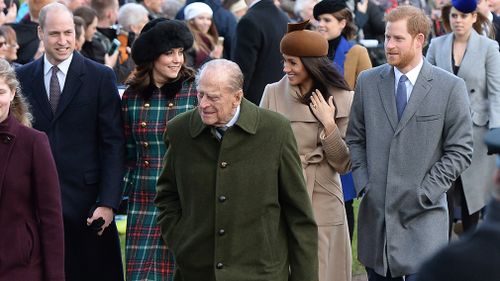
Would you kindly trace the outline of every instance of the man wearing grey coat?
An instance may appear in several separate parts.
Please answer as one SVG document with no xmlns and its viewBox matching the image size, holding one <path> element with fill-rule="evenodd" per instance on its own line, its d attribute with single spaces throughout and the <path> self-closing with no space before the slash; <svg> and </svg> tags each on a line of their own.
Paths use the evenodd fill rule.
<svg viewBox="0 0 500 281">
<path fill-rule="evenodd" d="M 465 82 L 423 60 L 422 53 L 430 28 L 430 22 L 420 9 L 409 6 L 400 6 L 386 15 L 385 50 L 388 64 L 361 73 L 358 79 L 347 134 L 347 142 L 351 151 L 353 175 L 358 196 L 362 196 L 359 211 L 358 238 L 358 256 L 368 273 L 369 280 L 415 280 L 419 264 L 448 242 L 448 220 L 446 192 L 454 180 L 470 165 L 472 152 L 472 126 Z"/>
</svg>

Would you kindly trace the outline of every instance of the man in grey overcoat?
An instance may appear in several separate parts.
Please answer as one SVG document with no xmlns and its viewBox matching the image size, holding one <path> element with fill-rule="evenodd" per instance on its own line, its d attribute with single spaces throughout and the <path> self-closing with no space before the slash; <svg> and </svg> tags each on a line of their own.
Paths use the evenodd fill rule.
<svg viewBox="0 0 500 281">
<path fill-rule="evenodd" d="M 168 149 L 165 157 L 164 166 L 157 184 L 157 195 L 155 202 L 159 209 L 158 219 L 163 237 L 175 257 L 176 263 L 175 280 L 192 281 L 240 280 L 269 281 L 318 281 L 318 233 L 304 179 L 295 139 L 289 121 L 280 114 L 259 108 L 243 97 L 243 74 L 236 63 L 226 60 L 212 60 L 202 67 L 197 78 L 198 108 L 179 115 L 170 121 L 164 136 Z"/>
<path fill-rule="evenodd" d="M 359 211 L 358 240 L 358 255 L 361 262 L 366 268 L 369 280 L 415 280 L 420 263 L 448 242 L 448 217 L 446 193 L 452 182 L 470 165 L 472 153 L 472 127 L 468 98 L 464 81 L 430 64 L 423 59 L 422 53 L 430 28 L 430 22 L 420 9 L 409 6 L 400 6 L 386 15 L 385 50 L 388 63 L 361 73 L 358 79 L 347 134 L 347 142 L 351 151 L 353 175 L 358 196 L 362 196 Z"/>
</svg>

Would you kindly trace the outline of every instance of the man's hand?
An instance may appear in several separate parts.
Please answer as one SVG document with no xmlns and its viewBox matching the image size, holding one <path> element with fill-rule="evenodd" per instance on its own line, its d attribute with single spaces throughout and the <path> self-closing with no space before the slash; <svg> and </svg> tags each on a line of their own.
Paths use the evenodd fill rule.
<svg viewBox="0 0 500 281">
<path fill-rule="evenodd" d="M 103 231 L 108 227 L 113 220 L 114 216 L 114 212 L 113 212 L 112 208 L 101 206 L 102 207 L 97 207 L 93 213 L 92 217 L 88 218 L 87 221 L 87 226 L 88 226 L 95 220 L 96 220 L 101 217 L 103 218 L 105 222 L 98 233 L 99 236 L 102 235 Z"/>
</svg>

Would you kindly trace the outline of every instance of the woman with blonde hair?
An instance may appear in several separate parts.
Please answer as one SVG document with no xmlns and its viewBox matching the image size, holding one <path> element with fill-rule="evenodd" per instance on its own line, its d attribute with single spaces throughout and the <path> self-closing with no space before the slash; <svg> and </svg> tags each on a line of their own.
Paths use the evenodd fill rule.
<svg viewBox="0 0 500 281">
<path fill-rule="evenodd" d="M 351 281 L 351 249 L 343 197 L 339 175 L 349 171 L 351 165 L 349 151 L 344 140 L 353 96 L 349 86 L 327 57 L 328 51 L 328 42 L 318 33 L 304 29 L 308 21 L 300 23 L 288 25 L 288 32 L 281 41 L 280 50 L 283 56 L 283 70 L 286 75 L 278 82 L 267 85 L 264 91 L 260 106 L 282 114 L 289 119 L 297 142 L 308 191 L 318 229 L 319 281 Z"/>
<path fill-rule="evenodd" d="M 194 38 L 194 43 L 192 48 L 188 53 L 188 64 L 196 69 L 200 67 L 208 60 L 221 58 L 223 54 L 223 44 L 222 37 L 219 37 L 215 24 L 212 19 L 213 13 L 212 9 L 207 4 L 200 2 L 195 2 L 186 6 L 184 10 L 185 19 L 190 30 Z"/>
<path fill-rule="evenodd" d="M 23 280 L 42 281 L 47 280 L 64 281 L 64 255 L 62 211 L 58 176 L 48 140 L 45 134 L 31 128 L 31 116 L 28 111 L 27 103 L 19 91 L 19 83 L 16 78 L 14 71 L 7 61 L 0 59 L 0 140 L 2 144 L 0 148 L 0 212 L 0 228 L 3 232 L 0 236 L 0 275 L 2 280 Z"/>
</svg>

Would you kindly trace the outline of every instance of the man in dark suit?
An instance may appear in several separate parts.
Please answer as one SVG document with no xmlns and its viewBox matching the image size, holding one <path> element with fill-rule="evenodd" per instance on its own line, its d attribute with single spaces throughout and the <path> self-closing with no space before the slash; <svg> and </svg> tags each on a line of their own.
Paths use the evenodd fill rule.
<svg viewBox="0 0 500 281">
<path fill-rule="evenodd" d="M 114 213 L 121 200 L 121 180 L 123 169 L 124 139 L 120 114 L 120 102 L 112 70 L 82 57 L 74 49 L 75 38 L 72 14 L 63 4 L 53 3 L 43 8 L 40 14 L 38 32 L 40 39 L 44 43 L 46 54 L 41 58 L 16 70 L 24 93 L 30 102 L 35 121 L 34 128 L 45 132 L 48 136 L 60 178 L 65 234 L 65 260 L 66 280 L 123 280 L 121 257 L 117 232 L 113 219 Z M 104 220 L 103 225 L 94 227 L 95 223 Z"/>
<path fill-rule="evenodd" d="M 249 7 L 247 14 L 241 18 L 237 26 L 234 46 L 232 52 L 232 60 L 238 64 L 242 70 L 245 78 L 244 87 L 245 98 L 257 105 L 259 105 L 262 94 L 266 85 L 280 80 L 284 74 L 283 72 L 282 57 L 280 53 L 280 42 L 287 30 L 287 26 L 288 18 L 281 10 L 276 7 L 272 0 L 246 0 Z"/>
</svg>

